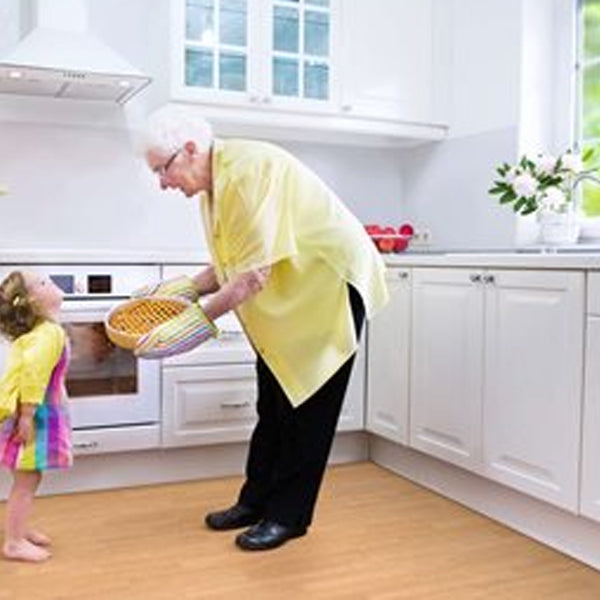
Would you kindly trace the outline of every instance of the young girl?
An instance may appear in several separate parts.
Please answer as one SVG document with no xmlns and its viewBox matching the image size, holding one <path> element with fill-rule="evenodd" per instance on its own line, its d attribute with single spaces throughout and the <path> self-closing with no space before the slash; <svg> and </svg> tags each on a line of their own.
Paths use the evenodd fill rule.
<svg viewBox="0 0 600 600">
<path fill-rule="evenodd" d="M 13 472 L 13 484 L 6 505 L 5 536 L 2 552 L 7 559 L 40 562 L 51 556 L 47 548 L 50 541 L 46 536 L 28 527 L 34 496 L 41 480 L 42 470 L 69 467 L 72 463 L 71 435 L 64 383 L 67 368 L 68 350 L 65 333 L 56 321 L 63 297 L 62 291 L 47 277 L 32 273 L 14 271 L 0 283 L 0 334 L 12 341 L 3 377 L 0 381 L 0 463 Z"/>
</svg>

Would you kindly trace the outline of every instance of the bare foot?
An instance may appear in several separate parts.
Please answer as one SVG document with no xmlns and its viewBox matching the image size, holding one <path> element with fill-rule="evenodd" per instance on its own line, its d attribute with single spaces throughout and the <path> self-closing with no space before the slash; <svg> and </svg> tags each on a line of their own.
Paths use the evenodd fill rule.
<svg viewBox="0 0 600 600">
<path fill-rule="evenodd" d="M 31 530 L 26 533 L 25 538 L 30 542 L 35 545 L 44 547 L 49 546 L 51 542 L 50 538 L 43 533 L 35 530 Z"/>
<path fill-rule="evenodd" d="M 50 557 L 50 553 L 45 549 L 34 544 L 25 539 L 17 541 L 8 541 L 4 543 L 2 551 L 5 558 L 11 560 L 17 560 L 29 562 L 42 562 L 46 560 Z"/>
</svg>

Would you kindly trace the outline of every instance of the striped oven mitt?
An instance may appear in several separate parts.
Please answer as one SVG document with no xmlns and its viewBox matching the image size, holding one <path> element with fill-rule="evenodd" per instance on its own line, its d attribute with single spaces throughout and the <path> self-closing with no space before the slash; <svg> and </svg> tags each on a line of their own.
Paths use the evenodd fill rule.
<svg viewBox="0 0 600 600">
<path fill-rule="evenodd" d="M 191 278 L 185 275 L 181 275 L 161 282 L 149 284 L 133 291 L 131 295 L 134 298 L 140 298 L 150 296 L 172 296 L 184 298 L 192 302 L 196 302 L 199 298 L 199 290 Z"/>
<path fill-rule="evenodd" d="M 177 316 L 162 324 L 140 338 L 134 352 L 136 356 L 148 359 L 159 359 L 187 352 L 206 341 L 217 336 L 218 330 L 211 320 L 206 316 L 199 304 L 193 304 Z"/>
</svg>

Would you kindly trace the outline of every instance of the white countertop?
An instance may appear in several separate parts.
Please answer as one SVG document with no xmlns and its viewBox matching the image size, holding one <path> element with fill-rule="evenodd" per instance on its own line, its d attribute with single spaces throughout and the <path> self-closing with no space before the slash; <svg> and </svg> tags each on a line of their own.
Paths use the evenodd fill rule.
<svg viewBox="0 0 600 600">
<path fill-rule="evenodd" d="M 512 252 L 459 251 L 388 254 L 382 256 L 389 267 L 458 267 L 552 269 L 600 269 L 600 250 L 593 251 L 546 253 Z M 0 250 L 0 264 L 84 264 L 195 264 L 211 262 L 207 250 L 184 250 L 180 251 L 166 250 L 113 250 L 99 249 L 95 250 L 51 249 L 20 249 L 16 250 Z"/>
<path fill-rule="evenodd" d="M 383 256 L 387 266 L 400 267 L 461 267 L 547 269 L 574 270 L 600 269 L 600 251 L 586 252 L 531 253 L 527 252 L 448 252 L 391 254 Z"/>
<path fill-rule="evenodd" d="M 80 250 L 68 249 L 30 249 L 0 250 L 0 264 L 12 264 L 16 265 L 27 264 L 164 264 L 190 264 L 211 262 L 207 251 L 201 249 L 197 250 L 192 249 L 179 251 L 168 250 L 125 250 L 91 249 Z"/>
</svg>

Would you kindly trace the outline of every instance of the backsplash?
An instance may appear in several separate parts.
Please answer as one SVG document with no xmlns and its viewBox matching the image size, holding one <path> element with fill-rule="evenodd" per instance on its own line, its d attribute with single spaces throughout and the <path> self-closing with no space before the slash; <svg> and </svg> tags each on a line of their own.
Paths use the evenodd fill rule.
<svg viewBox="0 0 600 600">
<path fill-rule="evenodd" d="M 142 161 L 134 153 L 127 130 L 123 129 L 70 126 L 63 124 L 37 124 L 13 122 L 0 124 L 0 181 L 11 189 L 9 194 L 0 198 L 0 249 L 102 249 L 186 251 L 205 248 L 197 202 L 172 191 L 161 191 Z M 287 144 L 287 148 L 319 173 L 363 222 L 374 220 L 399 220 L 401 208 L 401 179 L 396 156 L 376 149 L 346 148 L 333 146 L 321 147 L 309 144 Z"/>
</svg>

